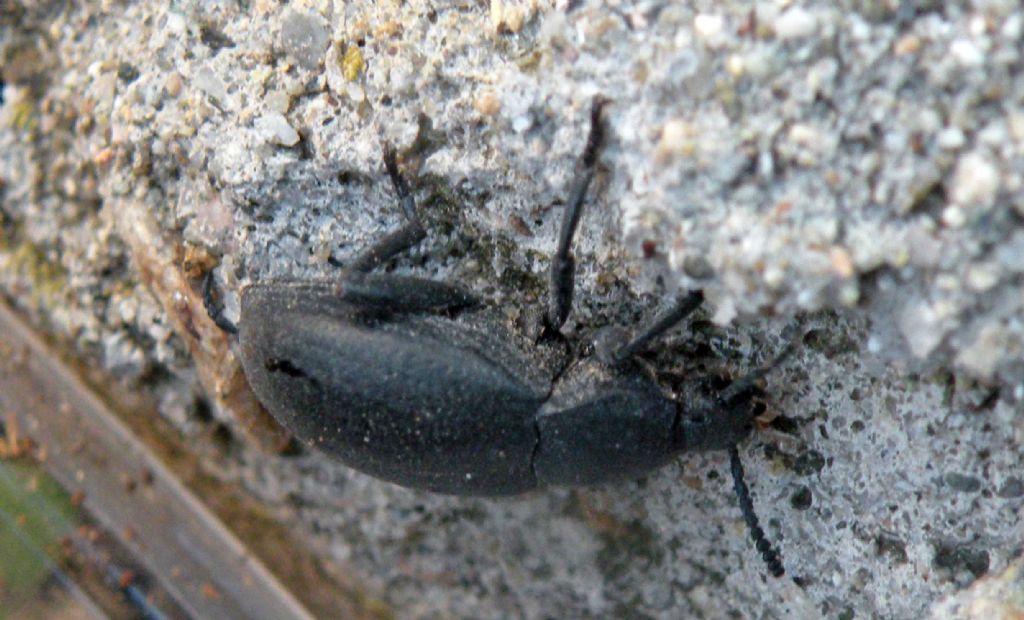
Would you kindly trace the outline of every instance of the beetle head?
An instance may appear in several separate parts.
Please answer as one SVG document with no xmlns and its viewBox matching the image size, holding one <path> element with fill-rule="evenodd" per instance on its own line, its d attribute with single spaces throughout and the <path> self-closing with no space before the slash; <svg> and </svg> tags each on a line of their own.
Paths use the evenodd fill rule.
<svg viewBox="0 0 1024 620">
<path fill-rule="evenodd" d="M 734 446 L 750 434 L 753 427 L 753 419 L 757 414 L 757 403 L 752 399 L 756 390 L 752 387 L 725 399 L 720 395 L 690 395 L 683 401 L 677 402 L 679 420 L 676 432 L 675 441 L 682 451 L 724 450 Z"/>
</svg>

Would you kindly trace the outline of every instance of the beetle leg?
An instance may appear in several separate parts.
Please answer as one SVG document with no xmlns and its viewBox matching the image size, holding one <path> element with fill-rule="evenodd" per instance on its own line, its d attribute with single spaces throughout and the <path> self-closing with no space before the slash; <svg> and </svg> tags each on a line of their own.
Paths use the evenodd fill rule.
<svg viewBox="0 0 1024 620">
<path fill-rule="evenodd" d="M 703 300 L 703 295 L 701 291 L 691 291 L 687 296 L 681 299 L 669 310 L 663 314 L 658 316 L 629 341 L 611 350 L 597 351 L 600 358 L 608 364 L 613 366 L 621 364 L 644 347 L 652 340 L 674 327 L 688 316 L 700 306 Z"/>
<path fill-rule="evenodd" d="M 426 232 L 416 212 L 415 200 L 407 183 L 398 170 L 395 150 L 386 142 L 383 147 L 383 159 L 403 212 L 408 221 L 398 229 L 386 235 L 358 255 L 348 267 L 349 272 L 365 272 L 370 271 L 397 254 L 417 244 L 425 238 Z"/>
<path fill-rule="evenodd" d="M 476 305 L 478 301 L 476 297 L 463 288 L 443 282 L 414 277 L 390 274 L 356 273 L 349 275 L 343 282 L 341 299 L 347 303 L 361 309 L 370 311 L 412 313 L 429 312 L 454 312 Z"/>
<path fill-rule="evenodd" d="M 217 304 L 214 298 L 213 287 L 213 272 L 212 269 L 204 275 L 202 286 L 202 299 L 204 307 L 208 315 L 211 319 L 220 329 L 229 334 L 237 334 L 238 330 L 236 325 L 227 319 L 224 315 L 224 307 Z"/>
<path fill-rule="evenodd" d="M 770 363 L 743 376 L 725 387 L 718 398 L 723 407 L 729 407 L 740 398 L 744 398 L 757 382 L 788 359 L 794 353 L 796 346 L 796 335 L 790 334 L 791 338 L 787 344 L 775 357 Z M 796 329 L 786 328 L 788 330 L 796 333 Z"/>
<path fill-rule="evenodd" d="M 417 222 L 410 222 L 384 236 L 368 248 L 362 251 L 351 263 L 346 269 L 351 273 L 364 273 L 372 270 L 397 254 L 419 243 L 425 236 L 425 232 L 422 226 Z"/>
<path fill-rule="evenodd" d="M 584 150 L 576 167 L 576 173 L 570 189 L 568 203 L 564 212 L 557 249 L 552 259 L 550 278 L 549 305 L 545 323 L 549 329 L 557 331 L 564 323 L 571 307 L 575 276 L 575 262 L 571 250 L 572 241 L 577 229 L 581 215 L 586 192 L 593 177 L 598 151 L 604 140 L 604 132 L 601 120 L 601 111 L 607 100 L 601 97 L 595 97 L 592 104 L 590 133 Z"/>
</svg>

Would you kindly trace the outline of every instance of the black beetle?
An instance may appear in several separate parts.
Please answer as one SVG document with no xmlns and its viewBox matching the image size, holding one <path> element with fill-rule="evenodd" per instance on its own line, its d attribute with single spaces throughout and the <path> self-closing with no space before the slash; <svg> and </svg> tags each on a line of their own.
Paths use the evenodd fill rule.
<svg viewBox="0 0 1024 620">
<path fill-rule="evenodd" d="M 409 187 L 398 171 L 395 152 L 385 144 L 384 161 L 407 222 L 356 257 L 337 281 L 262 281 L 243 288 L 237 328 L 214 305 L 210 273 L 203 284 L 207 310 L 221 328 L 238 335 L 241 362 L 252 389 L 273 415 L 300 439 L 357 470 L 404 486 L 457 495 L 510 495 L 544 485 L 584 485 L 637 476 L 667 463 L 680 451 L 729 449 L 736 492 L 756 545 L 774 575 L 784 574 L 781 560 L 759 527 L 743 477 L 736 445 L 752 428 L 754 383 L 767 368 L 736 381 L 717 394 L 699 394 L 697 389 L 669 398 L 632 358 L 651 340 L 679 323 L 702 303 L 702 293 L 692 292 L 630 339 L 608 331 L 591 356 L 572 351 L 559 331 L 569 312 L 576 272 L 571 246 L 603 139 L 602 98 L 593 100 L 590 133 L 573 181 L 551 270 L 549 304 L 538 338 L 528 339 L 460 286 L 415 277 L 372 273 L 374 268 L 426 237 Z"/>
</svg>

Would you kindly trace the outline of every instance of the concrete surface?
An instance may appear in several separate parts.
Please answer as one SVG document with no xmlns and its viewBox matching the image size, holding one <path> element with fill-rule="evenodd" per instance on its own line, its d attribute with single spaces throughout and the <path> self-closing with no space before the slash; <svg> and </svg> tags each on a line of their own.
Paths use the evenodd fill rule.
<svg viewBox="0 0 1024 620">
<path fill-rule="evenodd" d="M 381 139 L 397 144 L 431 230 L 428 240 L 394 267 L 463 282 L 518 319 L 535 309 L 592 95 L 609 96 L 609 141 L 576 247 L 582 273 L 569 333 L 612 323 L 632 324 L 687 288 L 704 288 L 708 311 L 665 346 L 659 360 L 676 372 L 738 375 L 768 360 L 781 348 L 780 331 L 796 317 L 806 334 L 797 356 L 768 378 L 766 409 L 775 420 L 741 447 L 757 510 L 798 582 L 768 579 L 742 528 L 722 454 L 684 458 L 645 479 L 592 490 L 553 490 L 502 501 L 434 497 L 381 484 L 309 452 L 285 458 L 231 442 L 210 466 L 264 498 L 315 547 L 409 617 L 920 617 L 938 599 L 1006 566 L 1022 547 L 1024 350 L 1024 13 L 1017 2 L 540 2 L 254 2 L 100 3 L 76 10 L 56 1 L 26 6 L 0 1 L 0 49 L 5 87 L 0 115 L 0 199 L 3 209 L 0 285 L 22 308 L 115 374 L 161 395 L 164 413 L 183 433 L 204 434 L 210 368 L 192 363 L 197 348 L 230 352 L 224 338 L 172 330 L 168 308 L 198 316 L 194 285 L 167 285 L 167 273 L 137 268 L 147 246 L 185 281 L 212 264 L 232 314 L 241 282 L 258 278 L 327 276 L 363 245 L 400 222 L 380 161 Z M 230 406 L 211 412 L 234 436 L 246 436 Z"/>
</svg>

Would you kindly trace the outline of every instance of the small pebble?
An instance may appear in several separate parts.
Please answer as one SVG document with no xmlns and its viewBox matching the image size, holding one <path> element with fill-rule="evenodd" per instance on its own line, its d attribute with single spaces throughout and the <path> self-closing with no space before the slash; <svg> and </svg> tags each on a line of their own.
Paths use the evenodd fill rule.
<svg viewBox="0 0 1024 620">
<path fill-rule="evenodd" d="M 329 42 L 329 36 L 323 19 L 313 14 L 291 12 L 285 16 L 281 31 L 281 44 L 290 57 L 294 59 L 300 66 L 308 70 L 316 69 L 322 61 Z"/>
<path fill-rule="evenodd" d="M 968 268 L 966 274 L 966 281 L 969 288 L 976 292 L 983 292 L 989 290 L 999 282 L 999 274 L 997 268 L 991 263 L 974 264 Z"/>
<path fill-rule="evenodd" d="M 481 115 L 488 116 L 495 116 L 501 109 L 501 103 L 497 96 L 491 91 L 485 91 L 477 96 L 474 102 L 474 107 Z"/>
<path fill-rule="evenodd" d="M 966 222 L 966 215 L 964 209 L 956 205 L 950 205 L 943 210 L 941 217 L 943 224 L 949 228 L 957 229 L 963 227 Z"/>
<path fill-rule="evenodd" d="M 951 182 L 951 199 L 962 207 L 969 208 L 990 206 L 994 200 L 1000 184 L 999 174 L 994 164 L 987 157 L 973 151 L 962 156 L 959 160 Z"/>
<path fill-rule="evenodd" d="M 967 39 L 958 39 L 951 44 L 949 48 L 950 55 L 962 66 L 967 67 L 976 67 L 980 66 L 984 63 L 985 57 L 984 52 L 973 42 Z"/>
<path fill-rule="evenodd" d="M 164 83 L 164 89 L 168 95 L 177 98 L 183 89 L 183 81 L 180 74 L 176 72 L 172 72 L 167 78 Z"/>
<path fill-rule="evenodd" d="M 950 127 L 940 131 L 936 137 L 936 143 L 938 147 L 944 150 L 955 150 L 961 148 L 965 143 L 965 137 L 963 131 L 956 127 Z"/>
<path fill-rule="evenodd" d="M 830 251 L 830 257 L 833 269 L 841 278 L 851 278 L 855 273 L 854 263 L 850 254 L 846 249 L 840 246 L 833 246 Z"/>
<path fill-rule="evenodd" d="M 270 143 L 288 147 L 293 146 L 299 141 L 299 135 L 294 128 L 292 128 L 285 117 L 279 113 L 273 112 L 257 118 L 254 122 L 254 126 L 261 136 Z"/>
<path fill-rule="evenodd" d="M 681 119 L 672 119 L 665 123 L 662 129 L 661 136 L 657 149 L 656 157 L 662 162 L 672 156 L 680 156 L 693 152 L 693 127 L 687 122 Z"/>
<path fill-rule="evenodd" d="M 223 103 L 227 98 L 227 93 L 225 85 L 217 75 L 208 67 L 204 66 L 197 71 L 193 79 L 193 84 L 201 91 L 216 101 Z"/>
<path fill-rule="evenodd" d="M 817 18 L 810 12 L 800 7 L 792 7 L 786 11 L 775 20 L 774 25 L 774 30 L 777 38 L 781 40 L 789 40 L 807 37 L 814 33 L 818 26 Z"/>
<path fill-rule="evenodd" d="M 707 44 L 713 46 L 719 45 L 722 41 L 722 37 L 724 26 L 724 20 L 722 15 L 701 13 L 694 18 L 694 32 Z"/>
</svg>

